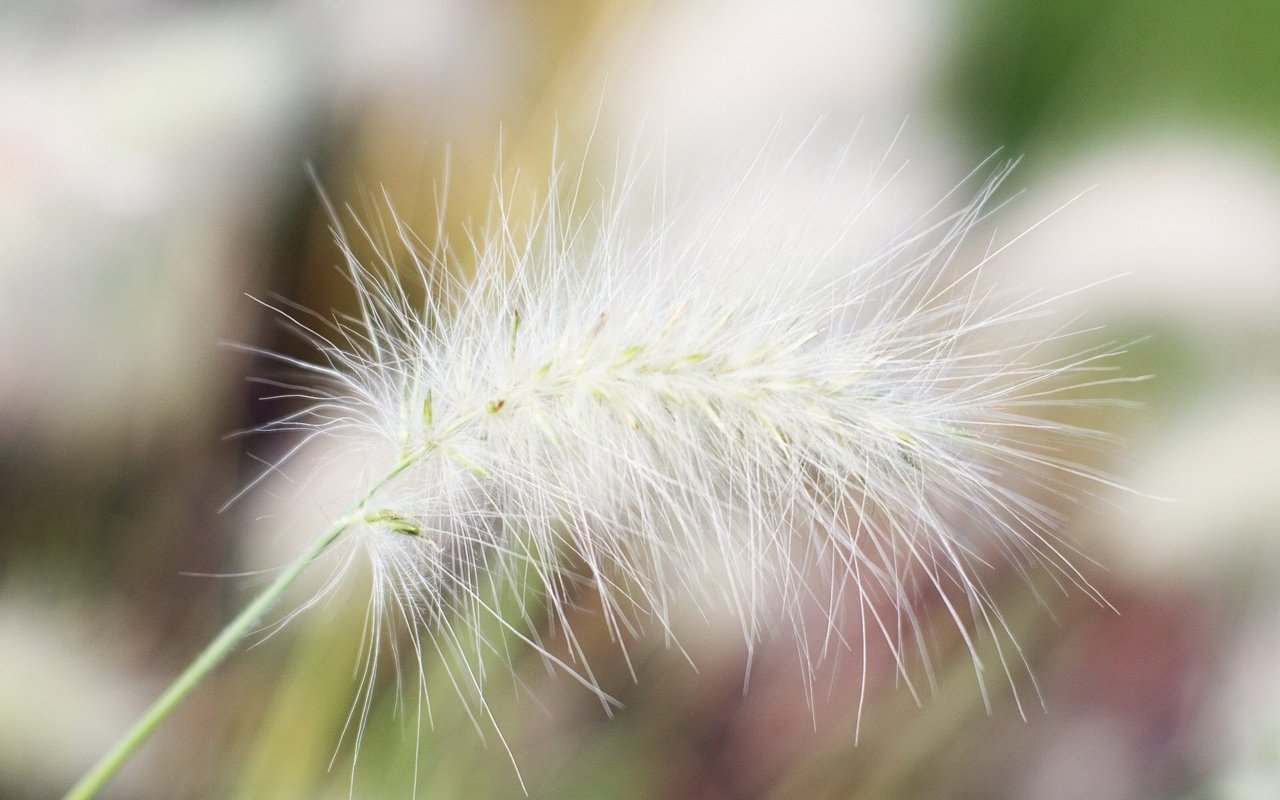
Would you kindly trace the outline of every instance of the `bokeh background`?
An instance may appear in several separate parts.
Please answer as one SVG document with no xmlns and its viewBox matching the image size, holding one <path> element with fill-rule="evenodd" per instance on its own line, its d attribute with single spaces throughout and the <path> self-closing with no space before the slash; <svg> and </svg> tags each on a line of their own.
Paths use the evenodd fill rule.
<svg viewBox="0 0 1280 800">
<path fill-rule="evenodd" d="M 744 697 L 742 645 L 711 627 L 688 642 L 698 670 L 657 640 L 631 643 L 637 683 L 589 614 L 576 621 L 603 686 L 626 705 L 612 720 L 575 683 L 516 656 L 515 680 L 493 680 L 488 697 L 532 798 L 1280 798 L 1280 41 L 1280 5 L 1267 0 L 851 0 L 636 2 L 457 0 L 217 2 L 0 2 L 0 798 L 44 798 L 64 790 L 261 584 L 263 577 L 207 578 L 279 565 L 289 549 L 270 486 L 219 514 L 277 445 L 224 437 L 276 414 L 246 378 L 274 368 L 219 341 L 305 353 L 247 294 L 279 294 L 315 309 L 352 308 L 310 168 L 335 200 L 361 208 L 386 189 L 404 218 L 427 234 L 435 229 L 433 193 L 449 169 L 450 226 L 484 213 L 500 138 L 507 168 L 546 173 L 554 131 L 564 151 L 646 130 L 660 133 L 669 171 L 692 174 L 726 147 L 824 120 L 806 152 L 822 159 L 853 140 L 851 162 L 910 161 L 877 211 L 887 222 L 929 206 L 993 151 L 1024 160 L 1002 192 L 1002 230 L 1037 229 L 1018 245 L 1008 280 L 1058 285 L 1125 275 L 1068 301 L 1103 337 L 1135 342 L 1118 361 L 1127 374 L 1156 376 L 1123 392 L 1141 410 L 1099 413 L 1090 422 L 1118 434 L 1123 444 L 1094 464 L 1137 492 L 1100 492 L 1096 503 L 1064 509 L 1090 577 L 1116 609 L 1052 592 L 1041 606 L 1016 579 L 1000 585 L 1044 702 L 1022 689 L 1026 720 L 998 678 L 985 708 L 967 655 L 945 636 L 936 643 L 937 689 L 918 707 L 884 670 L 874 673 L 856 747 L 857 669 L 834 663 L 809 706 L 790 644 L 761 648 Z M 103 795 L 116 798 L 407 797 L 414 780 L 413 716 L 395 708 L 394 680 L 381 682 L 353 781 L 347 719 L 363 608 L 356 587 L 228 662 L 162 729 Z M 475 730 L 448 690 L 437 693 L 419 771 L 419 797 L 521 797 L 512 762 L 492 729 Z"/>
</svg>

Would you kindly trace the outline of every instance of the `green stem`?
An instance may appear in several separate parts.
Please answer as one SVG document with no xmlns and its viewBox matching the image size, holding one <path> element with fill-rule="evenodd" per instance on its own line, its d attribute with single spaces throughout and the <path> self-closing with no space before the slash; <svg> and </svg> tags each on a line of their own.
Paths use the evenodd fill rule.
<svg viewBox="0 0 1280 800">
<path fill-rule="evenodd" d="M 353 507 L 352 511 L 310 543 L 305 550 L 278 575 L 274 581 L 228 624 L 170 685 L 134 725 L 64 796 L 64 800 L 87 800 L 95 795 L 186 696 L 210 674 L 213 670 L 259 622 L 268 609 L 312 562 L 320 555 L 355 521 L 356 515 L 375 493 L 418 460 L 424 453 L 418 452 L 406 456 L 388 473 L 375 483 Z"/>
</svg>

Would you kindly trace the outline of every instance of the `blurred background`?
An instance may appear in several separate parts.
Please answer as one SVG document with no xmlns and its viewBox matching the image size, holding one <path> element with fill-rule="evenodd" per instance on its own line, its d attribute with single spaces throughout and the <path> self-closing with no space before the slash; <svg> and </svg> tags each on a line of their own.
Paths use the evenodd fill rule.
<svg viewBox="0 0 1280 800">
<path fill-rule="evenodd" d="M 1144 408 L 1089 418 L 1125 443 L 1098 466 L 1138 493 L 1100 492 L 1096 503 L 1063 508 L 1088 575 L 1116 608 L 1052 592 L 1042 607 L 1017 580 L 996 578 L 1045 706 L 1022 686 L 1026 720 L 998 677 L 985 708 L 966 652 L 946 638 L 936 643 L 937 689 L 918 707 L 885 669 L 875 670 L 855 747 L 858 669 L 837 661 L 821 674 L 810 707 L 791 642 L 761 648 L 744 697 L 742 643 L 696 626 L 688 644 L 698 670 L 656 637 L 630 645 L 638 682 L 590 614 L 575 622 L 603 687 L 626 705 L 612 720 L 571 679 L 546 675 L 538 659 L 514 657 L 515 680 L 494 680 L 487 695 L 513 756 L 489 728 L 477 732 L 447 688 L 436 693 L 418 767 L 419 797 L 522 797 L 513 759 L 532 798 L 1280 798 L 1280 263 L 1280 5 L 1268 0 L 852 0 L 633 2 L 458 0 L 219 2 L 0 2 L 0 798 L 45 798 L 64 790 L 245 602 L 264 578 L 208 578 L 281 564 L 289 548 L 268 487 L 222 514 L 218 509 L 283 445 L 224 438 L 274 415 L 246 376 L 273 374 L 271 364 L 217 345 L 226 340 L 305 355 L 305 350 L 250 298 L 276 293 L 318 310 L 353 307 L 309 165 L 335 200 L 361 208 L 386 189 L 401 216 L 422 233 L 436 231 L 433 196 L 449 166 L 449 227 L 484 214 L 501 136 L 506 169 L 545 174 L 556 130 L 564 153 L 646 131 L 659 137 L 670 173 L 691 175 L 728 145 L 756 147 L 770 131 L 820 127 L 805 153 L 824 160 L 852 141 L 850 163 L 909 162 L 873 214 L 886 225 L 932 205 L 993 151 L 1024 161 L 1002 190 L 1001 230 L 1037 229 L 1016 247 L 1007 279 L 1054 286 L 1126 276 L 1068 300 L 1102 339 L 1137 340 L 1119 361 L 1127 374 L 1157 376 L 1124 392 Z M 181 709 L 103 794 L 115 798 L 409 797 L 415 773 L 414 717 L 396 706 L 395 680 L 381 681 L 353 779 L 351 737 L 341 735 L 353 699 L 362 607 L 358 586 L 226 663 Z"/>
</svg>

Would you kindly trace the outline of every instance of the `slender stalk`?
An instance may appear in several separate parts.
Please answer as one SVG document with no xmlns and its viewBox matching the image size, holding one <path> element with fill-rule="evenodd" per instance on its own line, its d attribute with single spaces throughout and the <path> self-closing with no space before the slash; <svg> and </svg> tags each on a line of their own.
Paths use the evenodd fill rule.
<svg viewBox="0 0 1280 800">
<path fill-rule="evenodd" d="M 406 456 L 392 470 L 376 482 L 353 507 L 352 511 L 307 545 L 305 550 L 278 575 L 273 582 L 227 625 L 150 706 L 134 725 L 64 796 L 64 800 L 87 800 L 95 795 L 191 691 L 198 686 L 258 623 L 269 608 L 311 563 L 320 555 L 356 520 L 360 511 L 376 492 L 423 456 L 423 450 Z"/>
</svg>

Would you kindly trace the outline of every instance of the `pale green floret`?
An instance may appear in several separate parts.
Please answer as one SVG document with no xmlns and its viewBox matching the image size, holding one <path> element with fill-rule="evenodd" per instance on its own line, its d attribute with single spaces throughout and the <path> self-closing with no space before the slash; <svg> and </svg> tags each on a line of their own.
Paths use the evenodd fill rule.
<svg viewBox="0 0 1280 800">
<path fill-rule="evenodd" d="M 456 451 L 449 448 L 440 447 L 440 451 L 457 464 L 483 478 L 491 477 L 491 473 L 484 467 L 472 461 Z"/>
<path fill-rule="evenodd" d="M 625 349 L 614 363 L 615 367 L 624 366 L 629 363 L 645 350 L 645 346 L 641 344 L 636 344 Z"/>
<path fill-rule="evenodd" d="M 387 508 L 383 508 L 365 513 L 363 521 L 369 524 L 383 527 L 389 530 L 415 536 L 422 536 L 422 530 L 420 526 L 404 515 Z"/>
</svg>

